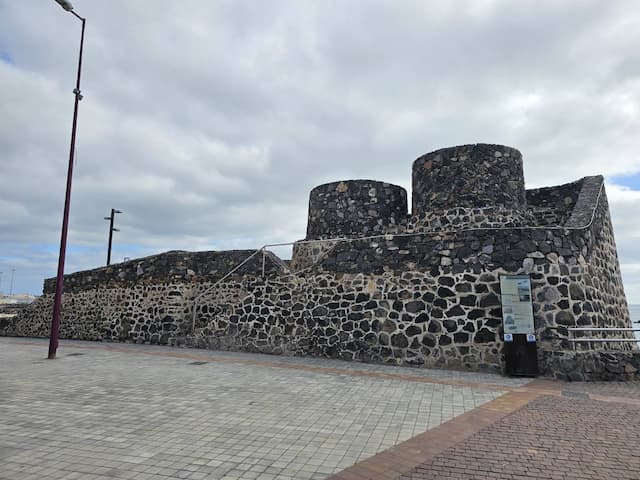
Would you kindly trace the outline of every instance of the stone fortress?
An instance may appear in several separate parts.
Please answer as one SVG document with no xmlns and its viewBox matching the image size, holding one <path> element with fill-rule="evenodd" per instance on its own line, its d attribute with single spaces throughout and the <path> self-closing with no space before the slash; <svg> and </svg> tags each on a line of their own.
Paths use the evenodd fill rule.
<svg viewBox="0 0 640 480">
<path fill-rule="evenodd" d="M 61 338 L 140 342 L 289 355 L 308 355 L 393 364 L 500 372 L 504 370 L 500 274 L 527 274 L 531 280 L 539 368 L 543 374 L 564 378 L 612 379 L 621 374 L 634 377 L 639 358 L 634 343 L 602 343 L 579 349 L 569 342 L 569 327 L 631 327 L 631 323 L 622 283 L 603 177 L 586 177 L 565 185 L 525 190 L 521 152 L 502 145 L 474 144 L 441 149 L 419 157 L 413 162 L 411 212 L 407 208 L 407 192 L 399 186 L 372 180 L 351 180 L 320 185 L 311 191 L 306 239 L 294 243 L 292 259 L 285 262 L 266 249 L 218 252 L 170 252 L 66 276 Z M 55 279 L 46 280 L 42 297 L 13 321 L 0 324 L 0 335 L 48 336 Z M 608 336 L 631 339 L 629 332 L 611 332 Z"/>
</svg>

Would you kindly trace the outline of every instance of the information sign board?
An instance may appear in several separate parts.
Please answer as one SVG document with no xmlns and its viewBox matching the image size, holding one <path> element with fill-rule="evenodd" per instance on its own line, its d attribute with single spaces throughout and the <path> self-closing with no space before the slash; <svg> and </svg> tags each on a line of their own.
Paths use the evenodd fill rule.
<svg viewBox="0 0 640 480">
<path fill-rule="evenodd" d="M 500 277 L 503 323 L 505 334 L 535 334 L 532 304 L 531 285 L 529 276 L 525 275 L 504 275 Z"/>
</svg>

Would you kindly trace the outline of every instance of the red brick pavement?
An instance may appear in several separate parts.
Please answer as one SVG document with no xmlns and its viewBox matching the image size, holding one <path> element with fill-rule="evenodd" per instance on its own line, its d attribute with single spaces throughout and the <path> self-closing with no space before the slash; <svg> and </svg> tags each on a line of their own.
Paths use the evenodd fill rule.
<svg viewBox="0 0 640 480">
<path fill-rule="evenodd" d="M 213 359 L 182 352 L 132 351 L 126 348 L 108 345 L 74 345 L 73 348 L 91 348 L 210 361 L 217 361 L 374 377 L 502 390 L 507 393 L 492 401 L 361 462 L 331 477 L 336 480 L 425 480 L 429 479 L 492 480 L 515 480 L 550 479 L 554 480 L 603 479 L 640 480 L 640 383 L 565 383 L 548 380 L 536 380 L 520 388 L 448 379 L 440 379 L 346 369 L 229 358 Z"/>
<path fill-rule="evenodd" d="M 516 479 L 520 480 L 531 479 L 619 479 L 640 480 L 640 406 L 598 401 L 580 398 L 541 396 L 530 403 L 443 452 L 430 462 L 421 465 L 400 478 L 404 480 L 459 479 Z"/>
<path fill-rule="evenodd" d="M 397 445 L 352 466 L 330 477 L 331 480 L 386 480 L 397 479 L 403 474 L 424 463 L 428 463 L 449 449 L 464 441 L 482 429 L 492 424 L 536 398 L 540 394 L 532 391 L 522 391 L 520 392 L 509 392 L 496 399 Z"/>
<path fill-rule="evenodd" d="M 427 480 L 446 479 L 475 480 L 516 480 L 551 479 L 556 480 L 601 479 L 640 480 L 640 383 L 622 383 L 593 384 L 583 383 L 567 383 L 545 380 L 537 380 L 524 387 L 509 392 L 493 401 L 355 465 L 331 477 L 335 480 L 395 479 L 402 480 Z"/>
</svg>

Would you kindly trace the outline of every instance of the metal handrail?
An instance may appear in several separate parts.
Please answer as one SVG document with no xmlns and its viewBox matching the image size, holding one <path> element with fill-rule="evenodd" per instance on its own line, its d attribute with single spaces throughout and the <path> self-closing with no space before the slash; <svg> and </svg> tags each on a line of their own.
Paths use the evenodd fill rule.
<svg viewBox="0 0 640 480">
<path fill-rule="evenodd" d="M 193 303 L 192 328 L 192 333 L 196 332 L 195 331 L 195 326 L 197 307 L 197 303 L 203 296 L 207 294 L 221 282 L 226 279 L 244 265 L 252 258 L 262 251 L 262 247 L 254 252 L 239 264 L 222 277 L 215 282 L 212 286 L 196 297 L 194 298 Z"/>
<path fill-rule="evenodd" d="M 636 338 L 628 339 L 630 338 L 594 338 L 591 337 L 587 338 L 568 338 L 567 340 L 575 346 L 580 343 L 586 343 L 590 345 L 594 343 L 640 343 L 640 339 Z M 640 328 L 618 327 L 573 327 L 566 329 L 571 336 L 576 332 L 636 332 L 640 331 Z M 640 323 L 636 320 L 631 323 Z"/>
<path fill-rule="evenodd" d="M 323 253 L 314 263 L 297 272 L 290 273 L 295 274 L 303 272 L 313 266 L 337 246 L 340 242 L 351 242 L 378 239 L 386 239 L 391 240 L 396 237 L 434 236 L 439 235 L 455 234 L 465 232 L 496 230 L 535 230 L 539 229 L 550 230 L 583 230 L 588 228 L 593 224 L 600 202 L 602 193 L 604 189 L 604 182 L 602 182 L 599 189 L 589 222 L 582 226 L 532 226 L 510 227 L 470 227 L 453 230 L 441 230 L 429 232 L 390 233 L 359 237 L 341 237 L 326 239 L 300 240 L 298 241 L 263 245 L 233 269 L 218 280 L 209 288 L 199 295 L 194 299 L 192 321 L 192 333 L 195 333 L 195 326 L 197 303 L 200 299 L 212 291 L 220 283 L 231 275 L 252 258 L 260 252 L 263 252 L 262 273 L 264 277 L 265 265 L 265 251 L 267 247 L 282 246 L 298 244 L 330 242 L 337 242 L 328 251 Z"/>
<path fill-rule="evenodd" d="M 586 339 L 569 339 L 569 342 L 574 343 L 599 343 L 618 342 L 635 343 L 640 342 L 640 339 L 621 339 L 617 338 L 607 339 L 588 338 Z"/>
<path fill-rule="evenodd" d="M 640 331 L 640 328 L 628 328 L 600 327 L 596 328 L 582 327 L 571 327 L 573 328 L 568 328 L 568 331 L 604 331 L 602 332 L 609 331 Z"/>
<path fill-rule="evenodd" d="M 265 273 L 266 251 L 267 247 L 283 246 L 299 244 L 325 242 L 337 242 L 333 246 L 319 256 L 318 259 L 306 267 L 297 271 L 288 273 L 291 275 L 297 275 L 313 267 L 322 260 L 343 240 L 354 240 L 344 237 L 340 238 L 325 239 L 311 240 L 303 240 L 295 242 L 280 243 L 274 244 L 267 244 L 258 249 L 239 264 L 218 280 L 193 300 L 192 327 L 192 334 L 195 333 L 195 327 L 197 311 L 198 301 L 211 292 L 222 282 L 248 262 L 252 258 L 261 252 L 263 253 L 262 270 L 262 276 L 264 277 Z"/>
</svg>

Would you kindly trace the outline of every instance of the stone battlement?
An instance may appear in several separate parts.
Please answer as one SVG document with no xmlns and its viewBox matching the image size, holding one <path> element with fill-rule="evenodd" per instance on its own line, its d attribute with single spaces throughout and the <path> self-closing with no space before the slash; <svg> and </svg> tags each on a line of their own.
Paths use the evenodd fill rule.
<svg viewBox="0 0 640 480">
<path fill-rule="evenodd" d="M 234 273 L 232 278 L 239 278 L 246 275 L 262 275 L 263 255 L 254 250 L 234 250 L 232 251 L 205 251 L 201 252 L 171 251 L 81 272 L 65 275 L 64 280 L 64 293 L 71 293 L 94 288 L 104 288 L 125 287 L 137 284 L 148 284 L 179 281 L 198 282 L 215 282 L 224 276 L 249 257 L 255 255 Z M 286 270 L 285 264 L 272 252 L 266 251 L 265 273 L 270 275 L 280 273 Z M 44 281 L 43 294 L 51 294 L 55 292 L 56 278 L 51 278 Z"/>
<path fill-rule="evenodd" d="M 580 362 L 559 362 L 557 352 L 570 351 L 568 327 L 627 327 L 631 325 L 620 273 L 603 177 L 594 175 L 563 185 L 525 190 L 521 152 L 501 145 L 475 144 L 436 150 L 413 161 L 411 213 L 404 188 L 375 180 L 349 180 L 320 185 L 310 192 L 307 236 L 294 245 L 292 260 L 286 263 L 271 253 L 253 255 L 255 250 L 220 252 L 171 252 L 66 276 L 61 336 L 71 338 L 130 341 L 295 355 L 311 355 L 404 365 L 499 371 L 504 368 L 500 275 L 527 274 L 531 282 L 534 320 L 541 372 L 562 375 L 561 366 Z M 47 335 L 54 279 L 48 279 L 41 298 L 0 330 L 5 335 Z M 634 350 L 628 342 L 595 347 Z M 250 257 L 232 276 L 226 274 Z M 615 338 L 631 338 L 622 332 Z"/>
</svg>

